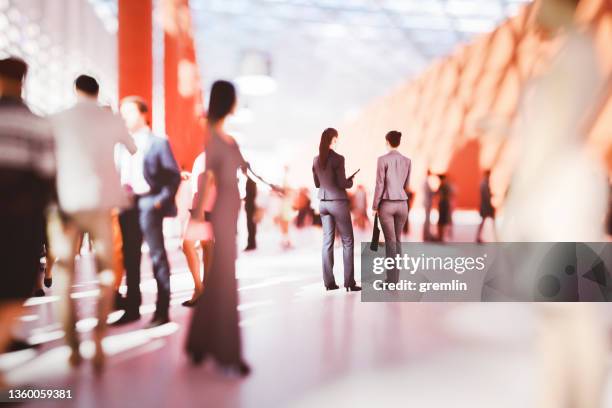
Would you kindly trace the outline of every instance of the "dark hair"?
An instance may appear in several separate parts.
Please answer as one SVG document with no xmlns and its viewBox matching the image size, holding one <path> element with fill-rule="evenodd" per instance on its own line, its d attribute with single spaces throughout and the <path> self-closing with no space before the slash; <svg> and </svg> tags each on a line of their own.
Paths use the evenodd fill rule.
<svg viewBox="0 0 612 408">
<path fill-rule="evenodd" d="M 17 81 L 22 81 L 27 73 L 28 66 L 22 59 L 14 57 L 8 57 L 10 58 L 0 59 L 0 76 L 9 79 Z"/>
<path fill-rule="evenodd" d="M 322 132 L 319 148 L 319 164 L 324 168 L 326 167 L 331 143 L 334 138 L 338 137 L 338 133 L 336 129 L 332 128 L 327 128 Z"/>
<path fill-rule="evenodd" d="M 214 82 L 211 90 L 207 115 L 210 122 L 213 123 L 223 119 L 231 112 L 236 102 L 236 93 L 234 85 L 230 82 L 222 80 L 219 80 Z"/>
<path fill-rule="evenodd" d="M 81 75 L 76 78 L 75 83 L 75 88 L 80 91 L 90 96 L 97 96 L 99 92 L 99 85 L 95 78 L 87 75 Z"/>
<path fill-rule="evenodd" d="M 399 146 L 400 144 L 402 134 L 398 131 L 389 131 L 386 135 L 385 137 L 391 146 L 391 147 L 395 148 Z"/>
<path fill-rule="evenodd" d="M 137 96 L 126 96 L 128 97 L 124 97 L 121 101 L 121 105 L 128 103 L 134 103 L 137 107 L 139 111 L 141 114 L 145 114 L 149 112 L 148 106 L 146 102 L 143 97 Z"/>
</svg>

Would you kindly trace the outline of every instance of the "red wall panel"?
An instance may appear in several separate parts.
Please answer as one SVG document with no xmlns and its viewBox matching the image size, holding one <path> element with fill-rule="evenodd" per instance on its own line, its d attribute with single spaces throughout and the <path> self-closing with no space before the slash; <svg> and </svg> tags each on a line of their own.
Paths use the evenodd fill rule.
<svg viewBox="0 0 612 408">
<path fill-rule="evenodd" d="M 180 167 L 190 170 L 197 155 L 203 150 L 204 142 L 203 110 L 201 94 L 201 86 L 198 66 L 196 61 L 191 17 L 188 0 L 163 0 L 164 26 L 164 72 L 165 116 L 166 132 Z"/>
<path fill-rule="evenodd" d="M 150 107 L 149 120 L 151 120 L 152 104 L 152 68 L 153 64 L 152 53 L 152 0 L 118 0 L 118 54 L 119 98 L 131 95 L 137 95 L 145 99 Z"/>
</svg>

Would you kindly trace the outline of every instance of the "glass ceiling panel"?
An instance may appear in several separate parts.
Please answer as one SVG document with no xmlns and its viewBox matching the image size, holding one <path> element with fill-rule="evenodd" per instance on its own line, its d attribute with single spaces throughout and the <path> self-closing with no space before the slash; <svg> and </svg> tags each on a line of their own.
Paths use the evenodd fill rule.
<svg viewBox="0 0 612 408">
<path fill-rule="evenodd" d="M 222 24 L 232 24 L 231 31 L 238 36 L 242 30 L 247 37 L 255 31 L 285 36 L 288 29 L 292 34 L 324 39 L 335 38 L 360 39 L 364 41 L 387 41 L 394 46 L 401 40 L 416 49 L 423 58 L 429 59 L 434 55 L 449 51 L 449 44 L 454 45 L 459 42 L 471 39 L 473 35 L 489 31 L 505 18 L 516 14 L 521 6 L 530 0 L 190 0 L 195 22 L 205 20 L 207 25 Z M 117 31 L 117 0 L 88 0 L 109 31 Z M 380 43 L 380 49 L 386 49 L 389 44 Z M 225 20 L 229 16 L 239 17 L 231 20 Z"/>
<path fill-rule="evenodd" d="M 456 16 L 485 16 L 497 19 L 501 18 L 503 15 L 503 2 L 491 1 L 486 2 L 475 0 L 449 0 L 446 4 L 446 11 L 450 14 Z"/>
</svg>

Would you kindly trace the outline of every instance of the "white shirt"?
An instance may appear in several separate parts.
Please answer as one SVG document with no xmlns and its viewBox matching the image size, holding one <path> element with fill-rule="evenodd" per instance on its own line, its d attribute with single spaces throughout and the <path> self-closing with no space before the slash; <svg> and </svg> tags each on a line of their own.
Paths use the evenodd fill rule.
<svg viewBox="0 0 612 408">
<path fill-rule="evenodd" d="M 194 161 L 193 165 L 190 179 L 191 183 L 192 195 L 195 196 L 199 189 L 199 181 L 200 177 L 205 171 L 205 160 L 206 156 L 204 151 L 198 155 Z"/>
<path fill-rule="evenodd" d="M 51 117 L 56 144 L 57 170 L 57 180 L 59 203 L 63 210 L 69 213 L 86 210 L 105 210 L 128 205 L 127 196 L 121 185 L 119 175 L 115 167 L 113 158 L 115 145 L 121 143 L 131 152 L 135 152 L 136 148 L 128 132 L 122 119 L 107 108 L 99 106 L 95 101 L 84 100 L 69 109 Z"/>
<path fill-rule="evenodd" d="M 144 176 L 144 159 L 151 145 L 152 139 L 152 132 L 150 128 L 145 127 L 132 134 L 133 141 L 137 147 L 136 153 L 131 155 L 123 149 L 119 154 L 119 163 L 121 174 L 121 181 L 122 185 L 127 186 L 135 195 L 143 195 L 150 192 L 150 187 Z"/>
</svg>

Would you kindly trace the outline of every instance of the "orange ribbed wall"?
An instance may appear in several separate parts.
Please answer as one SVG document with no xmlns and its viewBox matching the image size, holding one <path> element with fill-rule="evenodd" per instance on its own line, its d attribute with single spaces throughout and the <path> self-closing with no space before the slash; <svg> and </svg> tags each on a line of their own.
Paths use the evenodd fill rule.
<svg viewBox="0 0 612 408">
<path fill-rule="evenodd" d="M 506 146 L 504 139 L 509 135 L 490 135 L 486 128 L 497 128 L 484 119 L 511 124 L 516 115 L 520 97 L 528 80 L 543 70 L 560 43 L 543 35 L 533 23 L 537 2 L 526 6 L 514 17 L 507 20 L 492 32 L 477 38 L 471 43 L 461 46 L 451 55 L 432 64 L 422 75 L 406 83 L 387 96 L 371 103 L 357 119 L 342 128 L 342 151 L 367 168 L 364 183 L 374 185 L 367 177 L 374 174 L 375 157 L 384 152 L 384 134 L 391 129 L 401 130 L 404 135 L 401 150 L 414 160 L 412 188 L 419 193 L 427 167 L 437 173 L 447 173 L 457 189 L 456 206 L 475 208 L 478 204 L 478 185 L 483 169 L 493 168 L 493 182 L 498 181 L 497 191 L 502 194 L 511 169 L 502 159 L 512 154 L 512 146 Z M 582 0 L 575 18 L 581 27 L 592 32 L 603 74 L 612 78 L 612 0 Z M 589 139 L 595 151 L 601 154 L 612 171 L 612 97 L 607 96 L 594 119 Z"/>
</svg>

